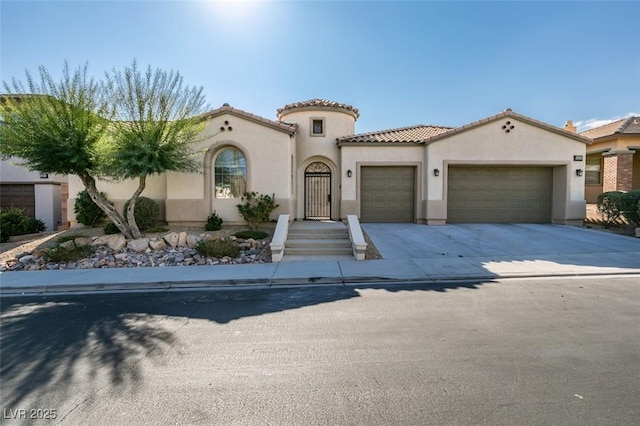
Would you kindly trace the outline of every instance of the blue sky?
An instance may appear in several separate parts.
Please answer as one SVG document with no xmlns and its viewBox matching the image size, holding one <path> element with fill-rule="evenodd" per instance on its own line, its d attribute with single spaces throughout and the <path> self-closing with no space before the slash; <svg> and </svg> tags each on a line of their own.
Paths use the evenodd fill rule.
<svg viewBox="0 0 640 426">
<path fill-rule="evenodd" d="M 275 120 L 278 106 L 318 97 L 350 104 L 360 109 L 357 133 L 420 124 L 459 126 L 497 113 L 506 108 L 559 127 L 569 118 L 584 125 L 640 113 L 640 2 L 479 2 L 255 1 L 2 1 L 0 5 L 0 68 L 2 81 L 24 76 L 25 68 L 35 72 L 40 64 L 58 76 L 66 58 L 73 67 L 89 62 L 90 71 L 100 78 L 106 70 L 125 67 L 136 57 L 140 65 L 179 70 L 189 85 L 203 86 L 211 109 L 227 104 Z"/>
</svg>

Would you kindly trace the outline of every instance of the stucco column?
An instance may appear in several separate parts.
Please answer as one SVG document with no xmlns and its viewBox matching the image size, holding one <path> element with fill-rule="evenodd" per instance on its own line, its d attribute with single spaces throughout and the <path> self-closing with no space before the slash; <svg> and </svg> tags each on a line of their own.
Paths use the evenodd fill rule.
<svg viewBox="0 0 640 426">
<path fill-rule="evenodd" d="M 625 151 L 615 151 L 604 154 L 603 181 L 603 192 L 614 191 L 628 191 L 632 189 L 633 151 L 623 150 Z"/>
</svg>

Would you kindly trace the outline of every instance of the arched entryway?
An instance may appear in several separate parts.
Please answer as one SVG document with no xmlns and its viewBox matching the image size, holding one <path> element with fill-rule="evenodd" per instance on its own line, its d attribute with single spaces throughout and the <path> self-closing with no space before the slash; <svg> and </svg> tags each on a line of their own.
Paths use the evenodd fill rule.
<svg viewBox="0 0 640 426">
<path fill-rule="evenodd" d="M 327 220 L 331 219 L 331 189 L 332 185 L 331 176 L 331 170 L 328 165 L 320 161 L 316 161 L 308 165 L 305 170 L 304 185 L 305 202 L 304 203 L 304 216 L 305 220 Z"/>
</svg>

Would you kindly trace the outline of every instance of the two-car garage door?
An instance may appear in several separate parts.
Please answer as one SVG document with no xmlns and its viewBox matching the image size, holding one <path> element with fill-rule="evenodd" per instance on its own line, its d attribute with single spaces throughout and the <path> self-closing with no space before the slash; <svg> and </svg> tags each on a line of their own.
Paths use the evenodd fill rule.
<svg viewBox="0 0 640 426">
<path fill-rule="evenodd" d="M 551 221 L 551 213 L 553 178 L 553 169 L 549 167 L 502 167 L 450 166 L 448 170 L 447 223 L 547 223 Z"/>
</svg>

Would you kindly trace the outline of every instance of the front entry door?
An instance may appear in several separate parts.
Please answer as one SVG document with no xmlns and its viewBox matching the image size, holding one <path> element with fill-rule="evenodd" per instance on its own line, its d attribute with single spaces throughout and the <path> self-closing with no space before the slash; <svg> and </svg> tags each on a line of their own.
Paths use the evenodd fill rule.
<svg viewBox="0 0 640 426">
<path fill-rule="evenodd" d="M 305 210 L 304 215 L 306 220 L 327 220 L 331 219 L 331 173 L 330 169 L 325 163 L 319 162 L 312 162 L 305 170 Z"/>
</svg>

